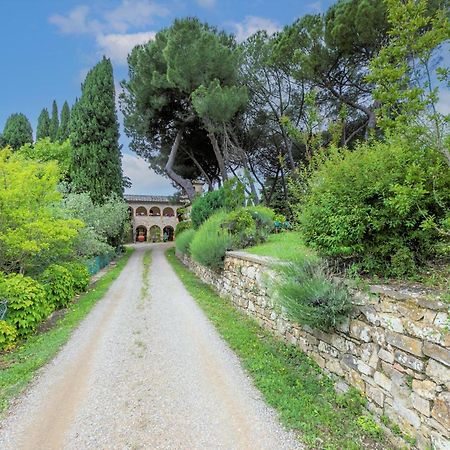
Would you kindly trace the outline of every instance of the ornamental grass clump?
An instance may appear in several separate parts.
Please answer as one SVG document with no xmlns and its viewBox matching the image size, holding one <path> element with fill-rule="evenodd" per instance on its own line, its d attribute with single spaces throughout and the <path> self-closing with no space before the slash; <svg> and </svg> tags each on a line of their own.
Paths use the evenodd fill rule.
<svg viewBox="0 0 450 450">
<path fill-rule="evenodd" d="M 326 269 L 323 262 L 315 260 L 297 260 L 286 264 L 281 264 L 277 266 L 278 277 L 275 283 L 276 294 L 282 306 L 286 309 L 288 317 L 297 323 L 326 331 L 333 329 L 342 323 L 348 316 L 352 307 L 351 296 L 343 283 L 333 278 Z"/>
<path fill-rule="evenodd" d="M 176 247 L 176 250 L 180 253 L 185 255 L 189 255 L 190 253 L 190 245 L 196 233 L 197 232 L 193 229 L 187 229 L 178 235 L 177 235 L 175 243 Z"/>
</svg>

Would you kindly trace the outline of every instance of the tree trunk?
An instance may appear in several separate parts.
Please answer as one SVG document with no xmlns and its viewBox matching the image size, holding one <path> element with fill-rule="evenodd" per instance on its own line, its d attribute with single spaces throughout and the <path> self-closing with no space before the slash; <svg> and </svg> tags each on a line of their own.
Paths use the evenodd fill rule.
<svg viewBox="0 0 450 450">
<path fill-rule="evenodd" d="M 213 131 L 209 131 L 208 136 L 211 142 L 216 159 L 218 163 L 220 172 L 222 177 L 222 181 L 227 181 L 228 179 L 227 173 L 224 160 L 222 155 L 220 149 L 217 139 Z"/>
<path fill-rule="evenodd" d="M 184 189 L 189 199 L 193 201 L 195 197 L 195 189 L 191 181 L 182 177 L 173 170 L 173 166 L 175 162 L 176 157 L 181 140 L 183 133 L 183 129 L 180 129 L 178 132 L 174 142 L 171 149 L 168 160 L 165 167 L 165 171 L 169 177 L 177 184 Z"/>
</svg>

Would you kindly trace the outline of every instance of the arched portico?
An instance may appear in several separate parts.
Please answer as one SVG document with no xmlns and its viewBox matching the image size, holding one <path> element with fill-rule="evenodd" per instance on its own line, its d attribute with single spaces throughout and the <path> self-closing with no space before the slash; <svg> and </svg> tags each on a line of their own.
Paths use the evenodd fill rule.
<svg viewBox="0 0 450 450">
<path fill-rule="evenodd" d="M 147 228 L 143 225 L 138 225 L 140 226 L 136 227 L 135 236 L 136 242 L 146 242 L 147 240 Z"/>
<path fill-rule="evenodd" d="M 168 225 L 164 227 L 163 232 L 163 239 L 166 241 L 173 241 L 174 239 L 174 229 L 172 226 Z"/>
<path fill-rule="evenodd" d="M 165 207 L 163 211 L 163 216 L 166 217 L 174 217 L 175 215 L 173 208 L 169 207 Z"/>
<path fill-rule="evenodd" d="M 161 211 L 159 207 L 153 206 L 152 206 L 149 211 L 149 215 L 152 216 L 159 216 L 161 215 Z"/>
<path fill-rule="evenodd" d="M 152 242 L 160 242 L 161 240 L 161 229 L 159 226 L 155 225 L 154 225 L 150 227 L 149 234 L 149 241 Z"/>
<path fill-rule="evenodd" d="M 140 206 L 136 208 L 135 213 L 136 216 L 147 216 L 147 209 L 145 207 L 141 206 Z"/>
</svg>

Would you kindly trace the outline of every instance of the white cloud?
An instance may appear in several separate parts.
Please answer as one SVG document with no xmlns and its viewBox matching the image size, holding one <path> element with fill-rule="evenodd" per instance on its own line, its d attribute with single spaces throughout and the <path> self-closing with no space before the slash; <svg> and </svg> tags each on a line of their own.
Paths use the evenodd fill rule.
<svg viewBox="0 0 450 450">
<path fill-rule="evenodd" d="M 197 4 L 201 7 L 210 9 L 216 6 L 216 0 L 196 0 Z"/>
<path fill-rule="evenodd" d="M 154 38 L 156 33 L 151 31 L 149 32 L 145 32 L 125 34 L 100 34 L 96 36 L 96 41 L 101 51 L 114 62 L 125 65 L 127 62 L 127 56 L 136 45 L 145 43 Z"/>
<path fill-rule="evenodd" d="M 265 30 L 270 36 L 281 29 L 281 28 L 277 23 L 269 19 L 253 16 L 247 16 L 243 22 L 234 22 L 230 24 L 234 29 L 237 41 L 242 42 L 255 33 L 260 30 Z"/>
<path fill-rule="evenodd" d="M 154 17 L 164 17 L 168 15 L 170 11 L 166 7 L 150 1 L 140 0 L 122 0 L 122 3 L 116 8 L 105 13 L 104 16 L 108 29 L 122 33 L 126 32 L 129 28 L 136 27 L 141 27 L 147 25 L 152 22 Z"/>
<path fill-rule="evenodd" d="M 442 114 L 450 114 L 450 90 L 446 89 L 441 89 L 439 93 L 439 101 L 436 106 L 437 110 Z"/>
<path fill-rule="evenodd" d="M 155 173 L 142 158 L 132 154 L 124 153 L 122 159 L 122 166 L 124 175 L 130 177 L 133 186 L 125 191 L 128 194 L 171 195 L 175 192 L 175 190 L 168 179 Z"/>
<path fill-rule="evenodd" d="M 55 14 L 49 17 L 49 22 L 58 27 L 60 32 L 66 34 L 72 34 L 95 33 L 101 29 L 101 24 L 96 20 L 87 19 L 91 9 L 87 6 L 79 6 L 70 11 L 67 17 L 59 14 Z"/>
<path fill-rule="evenodd" d="M 320 13 L 323 11 L 323 7 L 322 2 L 321 0 L 314 2 L 308 4 L 307 7 L 316 13 Z"/>
</svg>

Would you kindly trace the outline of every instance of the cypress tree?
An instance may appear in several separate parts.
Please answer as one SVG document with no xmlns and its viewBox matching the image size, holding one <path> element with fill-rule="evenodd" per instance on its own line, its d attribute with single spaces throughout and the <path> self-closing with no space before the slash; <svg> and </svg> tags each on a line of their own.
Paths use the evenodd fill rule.
<svg viewBox="0 0 450 450">
<path fill-rule="evenodd" d="M 58 134 L 58 139 L 61 143 L 62 142 L 69 138 L 69 134 L 70 132 L 69 128 L 70 116 L 70 109 L 68 104 L 67 101 L 65 101 L 62 108 L 61 113 L 61 117 L 59 129 Z"/>
<path fill-rule="evenodd" d="M 20 113 L 16 113 L 9 116 L 5 124 L 4 130 L 2 136 L 2 142 L 3 146 L 10 145 L 12 149 L 16 150 L 26 143 L 33 143 L 33 131 L 30 123 L 28 119 L 24 114 Z"/>
<path fill-rule="evenodd" d="M 52 112 L 49 129 L 49 135 L 52 142 L 56 141 L 58 136 L 59 124 L 58 109 L 56 101 L 54 99 L 52 106 Z"/>
<path fill-rule="evenodd" d="M 50 119 L 49 114 L 47 108 L 43 108 L 38 118 L 38 121 L 36 135 L 36 140 L 43 139 L 41 138 L 49 137 L 50 133 Z"/>
<path fill-rule="evenodd" d="M 70 136 L 73 149 L 70 173 L 74 190 L 78 192 L 88 192 L 95 203 L 102 203 L 109 196 L 114 193 L 123 196 L 123 184 L 120 147 L 118 142 L 119 136 L 119 127 L 115 105 L 115 93 L 112 64 L 108 58 L 104 58 L 88 73 L 82 87 L 81 97 L 74 106 L 71 113 L 70 128 Z"/>
</svg>

